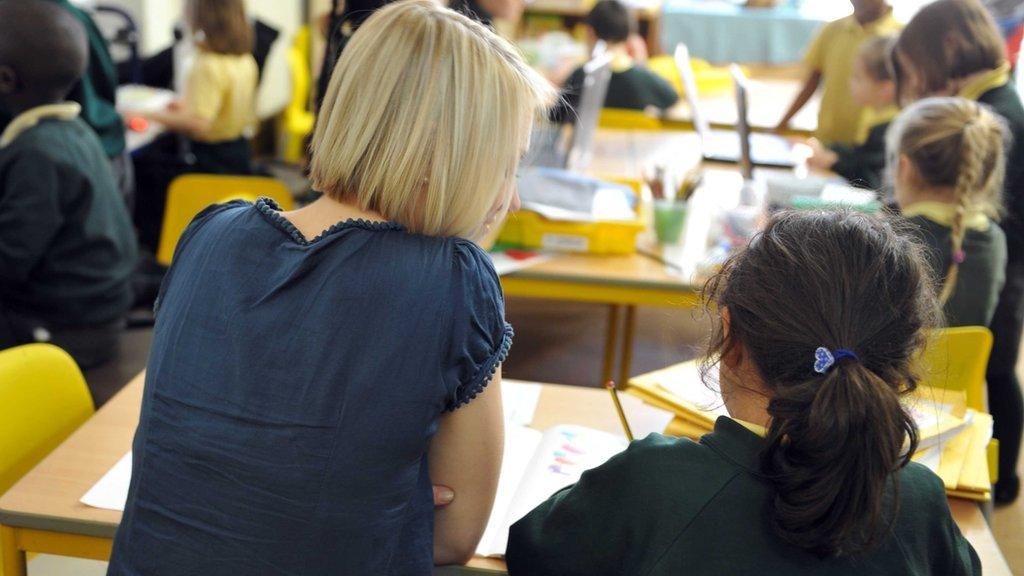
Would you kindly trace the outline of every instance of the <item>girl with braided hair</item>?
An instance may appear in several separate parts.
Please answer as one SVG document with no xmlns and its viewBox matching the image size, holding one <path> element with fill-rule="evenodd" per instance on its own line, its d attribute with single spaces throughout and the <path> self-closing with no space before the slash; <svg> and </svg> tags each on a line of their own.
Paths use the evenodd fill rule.
<svg viewBox="0 0 1024 576">
<path fill-rule="evenodd" d="M 948 326 L 987 326 L 992 319 L 1005 278 L 1006 238 L 996 221 L 1001 213 L 1001 197 L 1005 166 L 1004 154 L 1006 130 L 1000 118 L 978 103 L 962 98 L 929 98 L 911 105 L 898 117 L 889 133 L 888 152 L 897 203 L 922 241 L 931 248 L 926 254 L 934 271 Z"/>
<path fill-rule="evenodd" d="M 999 441 L 999 479 L 995 487 L 994 498 L 997 504 L 1010 503 L 1017 498 L 1020 488 L 1017 466 L 1024 426 L 1024 395 L 1016 372 L 1024 330 L 1024 144 L 1024 105 L 1012 79 L 1004 43 L 993 19 L 979 0 L 935 0 L 921 9 L 900 33 L 890 58 L 896 79 L 897 99 L 903 106 L 924 97 L 959 96 L 988 106 L 1006 122 L 1013 141 L 1007 144 L 1003 195 L 1006 211 L 1001 223 L 1006 236 L 1007 256 L 1004 285 L 989 327 L 995 338 L 986 374 L 990 407 L 994 419 L 994 435 Z"/>
</svg>

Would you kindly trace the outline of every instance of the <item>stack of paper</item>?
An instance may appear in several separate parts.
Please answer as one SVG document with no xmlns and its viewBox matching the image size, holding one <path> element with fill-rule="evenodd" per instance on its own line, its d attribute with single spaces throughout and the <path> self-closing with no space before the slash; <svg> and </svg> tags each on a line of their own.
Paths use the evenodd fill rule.
<svg viewBox="0 0 1024 576">
<path fill-rule="evenodd" d="M 686 362 L 631 379 L 626 389 L 628 393 L 635 395 L 650 404 L 674 413 L 675 417 L 664 433 L 679 436 L 688 437 L 695 440 L 712 431 L 718 416 L 729 416 L 717 387 L 718 373 L 714 368 L 708 375 L 708 384 L 703 381 L 697 362 Z"/>
<path fill-rule="evenodd" d="M 904 400 L 904 405 L 916 423 L 919 433 L 919 445 L 913 459 L 933 470 L 944 482 L 950 496 L 986 501 L 990 498 L 991 485 L 988 464 L 988 447 L 992 437 L 992 419 L 990 415 L 967 409 L 965 392 L 921 387 Z M 666 430 L 666 434 L 688 437 L 695 440 L 712 431 L 718 416 L 729 416 L 718 388 L 718 371 L 713 369 L 707 375 L 707 382 L 703 381 L 697 362 L 688 362 L 637 377 L 629 382 L 627 391 L 652 405 L 674 412 L 675 418 Z"/>
</svg>

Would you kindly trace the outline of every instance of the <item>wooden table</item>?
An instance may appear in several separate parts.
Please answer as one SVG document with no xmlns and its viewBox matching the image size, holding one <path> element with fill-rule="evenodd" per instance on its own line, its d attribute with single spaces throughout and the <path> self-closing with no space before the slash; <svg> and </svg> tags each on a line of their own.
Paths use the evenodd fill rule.
<svg viewBox="0 0 1024 576">
<path fill-rule="evenodd" d="M 140 375 L 0 499 L 0 567 L 4 576 L 26 576 L 25 552 L 36 552 L 106 561 L 110 556 L 113 538 L 121 516 L 120 512 L 90 508 L 80 503 L 78 499 L 129 450 L 138 420 L 144 377 Z M 621 428 L 606 393 L 601 390 L 544 384 L 532 427 L 543 430 L 565 423 L 587 426 L 613 433 L 621 433 Z M 1010 571 L 978 507 L 966 501 L 950 500 L 950 506 L 955 519 L 982 559 L 986 575 L 1010 575 Z M 437 569 L 438 574 L 491 574 L 504 572 L 504 564 L 500 560 L 476 558 L 466 567 Z M 649 428 L 658 417 L 657 410 L 624 397 L 631 424 L 638 430 Z"/>
</svg>

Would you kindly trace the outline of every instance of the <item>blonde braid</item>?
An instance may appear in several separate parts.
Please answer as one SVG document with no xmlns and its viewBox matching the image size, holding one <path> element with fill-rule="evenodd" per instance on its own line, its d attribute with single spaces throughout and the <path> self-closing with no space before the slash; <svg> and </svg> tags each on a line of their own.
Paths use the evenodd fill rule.
<svg viewBox="0 0 1024 576">
<path fill-rule="evenodd" d="M 951 231 L 951 262 L 940 295 L 940 303 L 945 304 L 951 296 L 957 283 L 959 268 L 966 256 L 963 249 L 963 244 L 966 233 L 965 217 L 968 212 L 977 209 L 972 199 L 975 195 L 984 196 L 994 177 L 996 170 L 992 169 L 986 170 L 986 164 L 991 155 L 999 153 L 993 149 L 992 127 L 980 113 L 981 109 L 975 105 L 975 116 L 964 125 L 961 140 L 961 157 L 960 168 L 954 191 L 956 209 Z M 1002 144 L 999 140 L 995 139 L 996 144 Z"/>
</svg>

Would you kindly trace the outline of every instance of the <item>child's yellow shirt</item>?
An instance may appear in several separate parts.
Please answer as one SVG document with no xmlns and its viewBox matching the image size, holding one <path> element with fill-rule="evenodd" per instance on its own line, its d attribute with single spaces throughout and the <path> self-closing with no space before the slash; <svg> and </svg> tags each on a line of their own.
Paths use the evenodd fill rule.
<svg viewBox="0 0 1024 576">
<path fill-rule="evenodd" d="M 188 76 L 185 89 L 185 100 L 187 108 L 202 118 L 211 122 L 211 128 L 202 141 L 212 143 L 235 140 L 245 135 L 247 131 L 256 125 L 255 102 L 258 79 L 258 67 L 252 54 L 231 55 L 200 51 Z"/>
<path fill-rule="evenodd" d="M 856 145 L 865 133 L 866 111 L 853 101 L 849 85 L 854 63 L 862 44 L 873 37 L 896 34 L 902 26 L 892 15 L 891 8 L 885 16 L 865 26 L 861 25 L 853 15 L 827 24 L 814 39 L 805 57 L 805 63 L 810 69 L 821 73 L 823 90 L 816 134 L 818 139 L 828 144 Z"/>
</svg>

